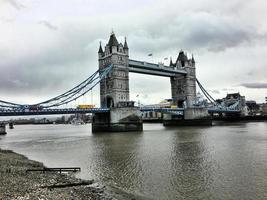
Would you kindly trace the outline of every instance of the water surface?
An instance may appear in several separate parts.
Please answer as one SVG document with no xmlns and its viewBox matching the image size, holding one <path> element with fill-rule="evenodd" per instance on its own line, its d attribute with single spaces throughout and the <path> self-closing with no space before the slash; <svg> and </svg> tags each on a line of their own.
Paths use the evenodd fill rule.
<svg viewBox="0 0 267 200">
<path fill-rule="evenodd" d="M 225 124 L 209 127 L 164 128 L 161 124 L 144 124 L 144 131 L 140 133 L 114 133 L 92 134 L 90 125 L 75 126 L 71 125 L 29 125 L 17 126 L 12 130 L 7 130 L 9 134 L 0 137 L 0 148 L 10 149 L 23 154 L 32 159 L 40 161 L 49 167 L 68 167 L 77 166 L 82 168 L 82 172 L 78 176 L 85 179 L 93 179 L 117 186 L 129 192 L 144 195 L 153 199 L 241 199 L 267 199 L 267 122 L 256 122 L 254 123 L 237 123 Z"/>
</svg>

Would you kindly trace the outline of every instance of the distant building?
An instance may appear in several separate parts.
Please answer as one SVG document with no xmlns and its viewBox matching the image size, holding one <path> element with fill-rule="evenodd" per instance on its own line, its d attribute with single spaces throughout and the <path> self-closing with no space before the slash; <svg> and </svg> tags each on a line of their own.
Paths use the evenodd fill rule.
<svg viewBox="0 0 267 200">
<path fill-rule="evenodd" d="M 226 97 L 222 99 L 224 104 L 225 104 L 226 107 L 228 107 L 234 104 L 238 101 L 239 101 L 239 105 L 242 107 L 246 106 L 246 103 L 245 96 L 241 96 L 240 93 L 230 93 L 229 95 L 228 93 Z"/>
<path fill-rule="evenodd" d="M 246 101 L 246 103 L 248 110 L 248 115 L 256 115 L 260 113 L 260 105 L 255 102 L 257 101 Z"/>
<path fill-rule="evenodd" d="M 226 94 L 228 95 L 224 98 L 220 100 L 216 100 L 218 103 L 221 102 L 221 105 L 224 107 L 232 107 L 237 110 L 240 110 L 242 116 L 248 115 L 248 108 L 246 104 L 245 96 L 241 96 L 240 93 L 229 93 L 231 94 Z"/>
<path fill-rule="evenodd" d="M 267 103 L 264 103 L 260 105 L 260 111 L 262 115 L 267 115 Z"/>
</svg>

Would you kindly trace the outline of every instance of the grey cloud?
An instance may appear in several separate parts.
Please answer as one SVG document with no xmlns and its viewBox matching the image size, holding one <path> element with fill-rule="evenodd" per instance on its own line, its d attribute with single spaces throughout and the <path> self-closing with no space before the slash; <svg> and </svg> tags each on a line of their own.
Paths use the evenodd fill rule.
<svg viewBox="0 0 267 200">
<path fill-rule="evenodd" d="M 244 83 L 240 85 L 247 88 L 260 89 L 266 89 L 267 87 L 267 83 Z"/>
<path fill-rule="evenodd" d="M 43 20 L 37 22 L 50 30 L 39 27 L 38 31 L 43 31 L 40 35 L 30 29 L 25 32 L 31 33 L 29 38 L 24 38 L 26 47 L 22 47 L 23 44 L 18 44 L 19 51 L 14 50 L 16 46 L 12 47 L 13 54 L 6 63 L 0 61 L 0 68 L 8 75 L 1 77 L 1 93 L 5 92 L 11 94 L 15 92 L 19 94 L 27 93 L 35 95 L 48 94 L 52 96 L 68 89 L 84 79 L 97 69 L 97 54 L 99 39 L 106 42 L 112 27 L 120 41 L 123 41 L 121 36 L 127 35 L 131 58 L 141 56 L 145 56 L 148 61 L 147 54 L 152 52 L 154 57 L 162 55 L 168 56 L 175 51 L 182 49 L 194 50 L 194 52 L 211 51 L 208 53 L 216 53 L 225 51 L 229 48 L 236 48 L 247 42 L 252 45 L 262 38 L 257 26 L 255 25 L 234 17 L 231 13 L 223 9 L 220 11 L 228 17 L 221 16 L 209 10 L 204 11 L 200 9 L 189 12 L 177 12 L 177 9 L 166 10 L 162 9 L 165 12 L 155 12 L 152 8 L 132 14 L 123 13 L 124 17 L 120 15 L 96 16 L 98 17 L 91 16 L 87 18 L 71 17 L 53 22 L 59 26 L 56 26 L 47 21 Z M 157 87 L 151 88 L 144 79 L 138 78 L 134 81 L 132 92 L 143 94 L 158 93 L 159 89 Z M 163 92 L 169 86 L 169 80 L 164 84 L 159 84 L 158 80 L 153 81 L 150 76 L 149 78 L 151 85 L 158 85 Z M 31 37 L 36 38 L 48 43 L 42 46 L 37 40 L 31 44 Z M 183 8 L 181 6 L 172 1 L 175 7 Z M 6 49 L 0 48 L 0 52 L 6 52 Z M 23 51 L 28 53 L 22 56 L 20 55 Z M 38 27 L 35 20 L 34 26 Z M 12 2 L 12 0 L 6 0 L 6 2 Z M 18 34 L 22 32 L 17 30 Z"/>
<path fill-rule="evenodd" d="M 220 91 L 218 90 L 211 90 L 210 92 L 214 94 L 220 94 Z"/>
<path fill-rule="evenodd" d="M 166 49 L 181 48 L 198 50 L 203 49 L 210 51 L 217 52 L 226 50 L 228 48 L 236 47 L 246 42 L 249 43 L 264 38 L 262 34 L 258 33 L 256 27 L 249 25 L 247 25 L 242 22 L 232 18 L 224 18 L 211 13 L 206 13 L 200 12 L 198 13 L 190 13 L 190 15 L 181 15 L 170 19 L 163 16 L 159 21 L 168 21 L 168 24 L 161 24 L 162 28 L 159 28 L 158 22 L 146 22 L 145 27 L 139 27 L 144 30 L 133 31 L 131 34 L 134 40 L 134 46 L 139 51 L 144 50 L 146 53 L 148 50 L 161 51 L 166 51 Z"/>
<path fill-rule="evenodd" d="M 11 23 L 15 21 L 14 19 L 8 18 L 0 17 L 0 21 L 7 23 Z"/>
<path fill-rule="evenodd" d="M 16 57 L 20 54 L 16 53 L 13 58 L 9 63 L 4 63 L 0 61 L 0 69 L 6 75 L 2 77 L 0 82 L 1 88 L 0 87 L 1 95 L 0 99 L 5 99 L 4 96 L 12 96 L 17 93 L 18 98 L 22 96 L 37 96 L 44 100 L 48 97 L 50 98 L 56 95 L 60 94 L 73 87 L 85 79 L 95 71 L 98 69 L 97 60 L 97 49 L 99 44 L 99 40 L 93 40 L 92 38 L 82 37 L 78 38 L 63 34 L 64 35 L 58 35 L 62 38 L 51 46 L 49 44 L 46 48 L 42 46 L 36 51 L 36 54 Z M 20 103 L 21 99 L 15 99 L 16 103 Z M 23 51 L 29 51 L 26 46 Z M 30 102 L 30 99 L 26 100 Z"/>
<path fill-rule="evenodd" d="M 222 91 L 235 91 L 235 89 L 229 88 L 223 88 Z"/>
<path fill-rule="evenodd" d="M 14 8 L 18 10 L 20 10 L 26 7 L 22 4 L 15 0 L 2 0 L 7 3 L 8 3 Z"/>
<path fill-rule="evenodd" d="M 52 30 L 57 30 L 58 28 L 58 27 L 45 20 L 42 20 L 38 22 L 39 24 L 43 25 L 49 29 Z"/>
</svg>

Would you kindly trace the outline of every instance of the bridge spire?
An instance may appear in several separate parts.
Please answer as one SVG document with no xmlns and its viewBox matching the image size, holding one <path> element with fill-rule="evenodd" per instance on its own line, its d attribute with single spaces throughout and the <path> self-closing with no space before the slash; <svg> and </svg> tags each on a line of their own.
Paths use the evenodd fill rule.
<svg viewBox="0 0 267 200">
<path fill-rule="evenodd" d="M 170 64 L 169 65 L 170 67 L 173 66 L 172 57 L 170 57 Z"/>
<path fill-rule="evenodd" d="M 103 51 L 101 42 L 100 40 L 100 44 L 99 48 L 98 53 L 101 53 L 102 55 Z"/>
<path fill-rule="evenodd" d="M 124 47 L 123 48 L 128 50 L 129 49 L 128 46 L 127 41 L 125 36 Z"/>
<path fill-rule="evenodd" d="M 194 56 L 192 53 L 192 63 L 195 63 Z"/>
<path fill-rule="evenodd" d="M 124 47 L 123 45 L 123 50 L 125 54 L 129 55 L 129 50 L 126 38 L 125 36 Z"/>
</svg>

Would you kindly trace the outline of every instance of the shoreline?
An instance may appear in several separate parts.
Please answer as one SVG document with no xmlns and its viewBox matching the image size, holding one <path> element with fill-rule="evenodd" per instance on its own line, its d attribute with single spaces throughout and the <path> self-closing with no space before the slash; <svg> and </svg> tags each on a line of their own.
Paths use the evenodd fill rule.
<svg viewBox="0 0 267 200">
<path fill-rule="evenodd" d="M 39 169 L 45 167 L 43 163 L 29 159 L 25 156 L 12 151 L 13 150 L 5 150 L 0 148 L 0 196 L 0 200 L 11 199 L 21 199 L 19 200 L 28 199 L 70 199 L 107 200 L 144 200 L 148 200 L 148 198 L 128 193 L 118 188 L 110 186 L 106 186 L 92 180 L 86 180 L 80 179 L 74 176 L 74 173 L 61 174 L 56 172 L 26 172 L 27 169 Z"/>
</svg>

